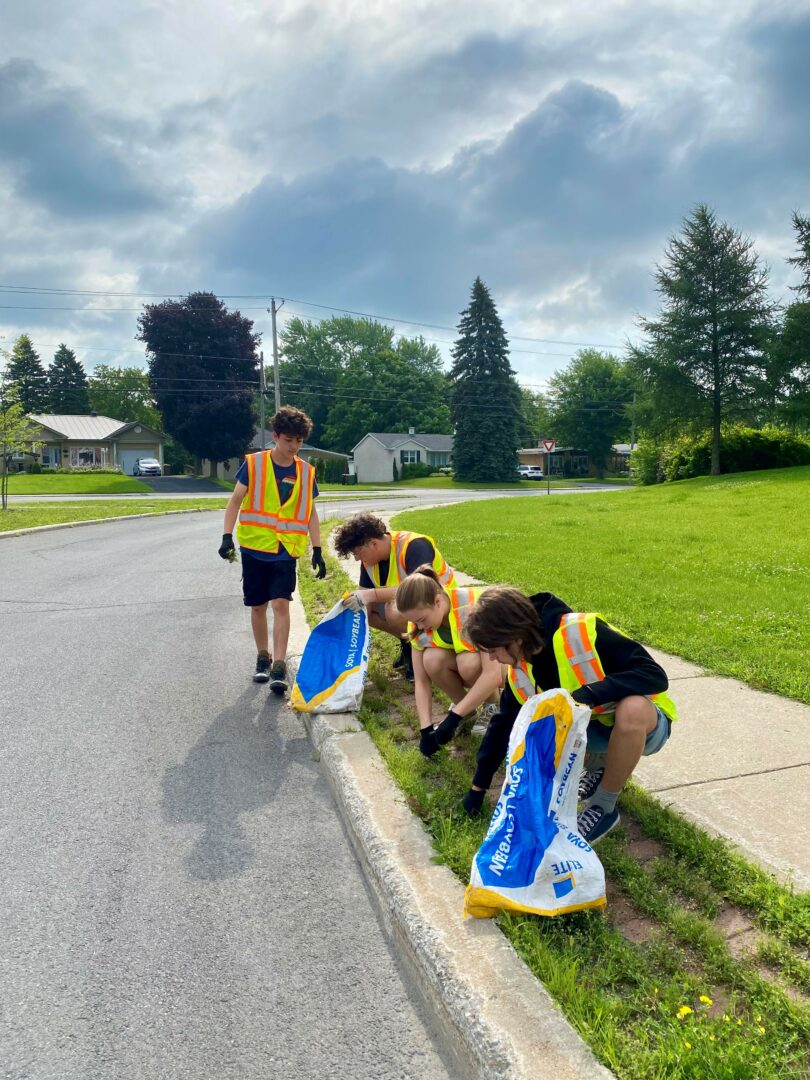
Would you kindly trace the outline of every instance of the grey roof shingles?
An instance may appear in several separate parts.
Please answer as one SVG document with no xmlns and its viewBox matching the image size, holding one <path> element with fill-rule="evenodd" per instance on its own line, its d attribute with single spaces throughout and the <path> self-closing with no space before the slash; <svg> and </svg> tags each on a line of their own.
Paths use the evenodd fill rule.
<svg viewBox="0 0 810 1080">
<path fill-rule="evenodd" d="M 439 452 L 451 452 L 453 448 L 454 437 L 452 435 L 424 433 L 416 433 L 412 435 L 408 433 L 381 433 L 373 432 L 369 434 L 389 450 L 395 448 L 403 442 L 412 441 L 417 443 L 432 451 Z"/>
</svg>

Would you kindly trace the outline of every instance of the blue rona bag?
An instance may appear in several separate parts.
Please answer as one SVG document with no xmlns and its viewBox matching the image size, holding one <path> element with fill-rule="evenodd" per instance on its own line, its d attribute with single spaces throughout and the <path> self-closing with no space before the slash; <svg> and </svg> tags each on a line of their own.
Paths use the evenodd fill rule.
<svg viewBox="0 0 810 1080">
<path fill-rule="evenodd" d="M 369 627 L 365 609 L 354 611 L 347 609 L 339 601 L 312 630 L 302 655 L 291 696 L 292 708 L 298 711 L 327 713 L 354 711 L 360 706 L 366 677 L 369 652 Z"/>
<path fill-rule="evenodd" d="M 505 781 L 486 836 L 473 861 L 470 883 L 465 894 L 464 916 L 489 917 L 503 910 L 550 916 L 583 909 L 603 907 L 606 903 L 604 870 L 596 854 L 577 831 L 577 790 L 582 768 L 590 709 L 577 704 L 562 688 L 529 698 L 517 716 L 510 738 Z"/>
</svg>

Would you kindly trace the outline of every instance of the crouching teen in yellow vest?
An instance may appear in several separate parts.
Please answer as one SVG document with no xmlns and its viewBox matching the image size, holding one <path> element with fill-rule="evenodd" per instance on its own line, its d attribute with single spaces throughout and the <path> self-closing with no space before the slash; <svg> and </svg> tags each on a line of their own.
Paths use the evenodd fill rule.
<svg viewBox="0 0 810 1080">
<path fill-rule="evenodd" d="M 318 494 L 314 468 L 297 456 L 313 422 L 298 408 L 283 406 L 272 420 L 274 449 L 248 455 L 237 475 L 233 494 L 226 509 L 223 540 L 218 554 L 227 559 L 234 557 L 233 529 L 238 517 L 237 537 L 241 551 L 244 605 L 251 608 L 251 621 L 257 652 L 254 682 L 269 682 L 274 693 L 283 694 L 288 687 L 286 655 L 290 623 L 289 607 L 296 582 L 297 561 L 306 551 L 308 539 L 313 543 L 312 566 L 322 578 L 326 572 L 320 544 L 319 520 L 314 501 Z M 268 603 L 273 610 L 273 652 L 270 656 L 267 614 Z"/>
<path fill-rule="evenodd" d="M 402 668 L 406 678 L 412 679 L 411 646 L 407 636 L 407 620 L 402 617 L 395 604 L 396 589 L 402 580 L 426 563 L 432 566 L 444 588 L 455 585 L 453 570 L 447 563 L 431 537 L 406 531 L 389 531 L 381 519 L 370 513 L 358 513 L 336 529 L 334 535 L 335 550 L 342 559 L 352 555 L 355 561 L 360 563 L 359 588 L 345 599 L 346 606 L 356 610 L 361 604 L 366 606 L 371 627 L 391 634 L 401 641 L 400 655 L 394 662 L 394 668 Z"/>
<path fill-rule="evenodd" d="M 657 753 L 666 744 L 678 710 L 667 692 L 667 674 L 643 647 L 594 613 L 576 613 L 552 593 L 538 593 L 530 597 L 511 587 L 485 588 L 466 621 L 467 638 L 478 648 L 489 653 L 495 660 L 509 665 L 507 684 L 502 692 L 497 714 L 491 719 L 479 751 L 472 787 L 463 803 L 469 814 L 478 812 L 495 773 L 506 755 L 510 732 L 522 704 L 535 693 L 559 687 L 570 691 L 575 700 L 593 710 L 588 729 L 587 771 L 583 773 L 578 794 L 585 805 L 578 818 L 578 832 L 593 845 L 619 823 L 618 796 L 642 756 Z"/>
<path fill-rule="evenodd" d="M 416 709 L 420 724 L 420 751 L 429 757 L 451 739 L 464 718 L 486 702 L 490 703 L 487 719 L 495 712 L 499 690 L 503 684 L 504 668 L 488 654 L 480 652 L 466 639 L 465 622 L 484 587 L 459 587 L 443 588 L 435 569 L 427 564 L 403 580 L 396 590 L 396 607 L 407 621 L 412 648 Z M 443 721 L 434 729 L 432 710 L 432 682 L 444 691 L 454 705 Z"/>
</svg>

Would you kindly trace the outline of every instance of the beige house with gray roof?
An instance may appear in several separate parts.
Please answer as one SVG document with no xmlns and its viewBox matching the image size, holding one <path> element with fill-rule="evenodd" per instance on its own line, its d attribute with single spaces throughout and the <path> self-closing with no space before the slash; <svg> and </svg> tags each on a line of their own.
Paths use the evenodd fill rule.
<svg viewBox="0 0 810 1080">
<path fill-rule="evenodd" d="M 154 457 L 163 465 L 164 434 L 137 422 L 129 423 L 96 414 L 80 415 L 31 414 L 28 418 L 32 427 L 32 436 L 37 445 L 35 456 L 46 470 L 59 467 L 78 469 L 92 467 L 120 468 L 125 474 L 132 474 L 138 458 Z"/>
</svg>

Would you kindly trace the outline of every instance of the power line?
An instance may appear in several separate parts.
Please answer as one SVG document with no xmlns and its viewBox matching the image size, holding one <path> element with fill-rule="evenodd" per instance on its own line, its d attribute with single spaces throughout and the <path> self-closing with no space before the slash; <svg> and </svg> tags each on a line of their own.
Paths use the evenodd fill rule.
<svg viewBox="0 0 810 1080">
<path fill-rule="evenodd" d="M 452 333 L 458 333 L 458 327 L 427 323 L 416 320 L 387 316 L 336 306 L 282 296 L 277 293 L 261 294 L 223 294 L 217 299 L 250 299 L 270 301 L 274 296 L 288 303 L 370 319 L 384 323 L 396 323 L 401 325 L 448 331 Z M 190 292 L 158 293 L 91 290 L 74 290 L 14 285 L 0 285 L 0 291 L 34 294 L 85 296 L 139 297 L 172 299 L 187 296 Z M 623 345 L 512 335 L 507 335 L 511 340 L 547 344 L 570 345 L 576 347 L 589 347 L 609 349 L 623 349 Z M 140 308 L 105 308 L 35 307 L 30 310 L 125 311 L 140 311 Z M 0 305 L 8 308 L 21 307 L 16 305 Z M 261 310 L 251 307 L 244 310 Z M 202 308 L 198 310 L 210 310 L 210 308 Z"/>
</svg>

